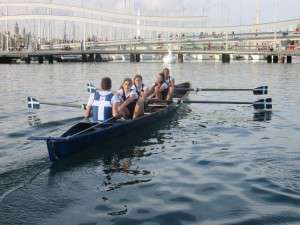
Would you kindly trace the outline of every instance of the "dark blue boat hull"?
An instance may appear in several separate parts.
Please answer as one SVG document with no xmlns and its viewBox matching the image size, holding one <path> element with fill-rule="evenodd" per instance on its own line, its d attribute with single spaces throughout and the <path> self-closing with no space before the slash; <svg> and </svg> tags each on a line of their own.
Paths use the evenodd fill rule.
<svg viewBox="0 0 300 225">
<path fill-rule="evenodd" d="M 181 103 L 173 103 L 158 111 L 141 117 L 134 120 L 122 121 L 113 123 L 103 127 L 97 128 L 91 132 L 85 133 L 72 138 L 66 138 L 79 131 L 75 130 L 81 126 L 86 125 L 93 126 L 89 123 L 81 123 L 77 124 L 71 128 L 58 139 L 53 138 L 47 140 L 47 146 L 49 155 L 49 159 L 53 162 L 57 160 L 63 159 L 71 155 L 79 152 L 88 151 L 91 146 L 95 146 L 100 145 L 109 141 L 113 142 L 117 138 L 129 132 L 127 131 L 137 130 L 158 122 L 167 117 L 170 117 L 180 107 Z M 179 95 L 185 96 L 186 92 L 179 91 L 183 93 L 176 93 Z M 189 83 L 185 83 L 185 87 L 189 88 Z"/>
<path fill-rule="evenodd" d="M 54 161 L 65 158 L 72 154 L 79 152 L 85 151 L 91 146 L 98 145 L 104 142 L 111 141 L 115 138 L 125 134 L 130 130 L 135 129 L 135 130 L 146 126 L 153 123 L 158 122 L 165 117 L 169 116 L 177 110 L 178 106 L 170 106 L 163 110 L 159 112 L 134 120 L 127 122 L 127 121 L 120 123 L 115 124 L 111 127 L 102 129 L 98 132 L 89 133 L 85 135 L 82 135 L 77 138 L 68 139 L 64 140 L 59 140 L 51 139 L 47 141 L 48 152 L 50 161 Z"/>
</svg>

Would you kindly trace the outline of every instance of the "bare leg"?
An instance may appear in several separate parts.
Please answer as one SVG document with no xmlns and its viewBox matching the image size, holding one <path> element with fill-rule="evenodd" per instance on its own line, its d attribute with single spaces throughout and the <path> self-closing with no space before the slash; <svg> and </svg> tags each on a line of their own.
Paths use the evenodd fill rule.
<svg viewBox="0 0 300 225">
<path fill-rule="evenodd" d="M 161 94 L 160 87 L 158 86 L 156 87 L 155 88 L 155 98 L 160 99 L 161 99 Z"/>
<path fill-rule="evenodd" d="M 127 118 L 129 116 L 129 112 L 127 108 L 122 109 L 121 105 L 122 107 L 122 104 L 120 103 L 115 103 L 113 106 L 113 116 L 116 118 L 120 118 L 122 117 Z"/>
<path fill-rule="evenodd" d="M 144 115 L 144 100 L 140 98 L 139 99 L 136 104 L 133 116 L 133 119 L 137 118 Z"/>
<path fill-rule="evenodd" d="M 150 99 L 154 97 L 155 95 L 155 86 L 153 86 L 149 89 L 151 90 L 149 90 L 145 93 L 144 93 L 143 97 L 146 98 Z"/>
<path fill-rule="evenodd" d="M 117 119 L 121 118 L 121 113 L 120 115 L 119 109 L 120 103 L 114 103 L 112 107 L 112 109 L 113 117 Z"/>
<path fill-rule="evenodd" d="M 168 94 L 166 99 L 167 101 L 171 101 L 173 97 L 174 93 L 174 87 L 170 86 L 172 87 L 169 87 L 169 89 Z"/>
<path fill-rule="evenodd" d="M 121 112 L 122 117 L 126 118 L 125 119 L 129 117 L 130 113 L 128 109 L 126 108 L 122 109 L 123 110 L 119 109 L 120 114 Z"/>
</svg>

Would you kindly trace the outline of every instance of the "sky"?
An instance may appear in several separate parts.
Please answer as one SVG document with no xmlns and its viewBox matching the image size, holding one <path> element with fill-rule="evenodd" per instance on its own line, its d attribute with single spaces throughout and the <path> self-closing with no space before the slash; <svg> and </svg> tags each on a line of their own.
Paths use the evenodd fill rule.
<svg viewBox="0 0 300 225">
<path fill-rule="evenodd" d="M 153 15 L 170 16 L 179 15 L 198 16 L 203 15 L 208 16 L 208 25 L 235 25 L 256 23 L 256 0 L 108 0 L 84 0 L 83 4 L 89 7 L 102 7 L 108 10 L 113 10 L 124 11 L 124 4 L 129 5 L 129 4 L 134 5 L 135 9 L 140 8 L 142 15 Z M 260 0 L 261 10 L 261 22 L 270 22 L 276 20 L 282 20 L 296 18 L 300 18 L 300 0 Z M 68 2 L 72 3 L 77 2 L 73 0 Z"/>
</svg>

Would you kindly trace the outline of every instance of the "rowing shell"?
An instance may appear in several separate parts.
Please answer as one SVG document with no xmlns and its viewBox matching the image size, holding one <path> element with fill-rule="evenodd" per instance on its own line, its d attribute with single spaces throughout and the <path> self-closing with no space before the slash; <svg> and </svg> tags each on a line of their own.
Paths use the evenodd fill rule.
<svg viewBox="0 0 300 225">
<path fill-rule="evenodd" d="M 120 120 L 104 123 L 79 135 L 74 135 L 94 126 L 96 123 L 81 122 L 73 126 L 59 137 L 45 137 L 37 138 L 34 140 L 42 140 L 46 141 L 50 160 L 52 162 L 66 158 L 76 153 L 87 151 L 90 147 L 97 146 L 106 143 L 126 134 L 130 131 L 139 129 L 151 124 L 156 123 L 176 112 L 177 109 L 183 104 L 182 101 L 175 101 L 171 103 L 157 107 L 154 105 L 146 107 L 145 111 L 145 115 L 133 120 Z M 176 90 L 173 97 L 181 100 L 185 99 L 189 93 L 187 89 L 190 88 L 190 83 L 187 82 L 176 85 L 177 88 L 181 88 L 180 90 Z"/>
</svg>

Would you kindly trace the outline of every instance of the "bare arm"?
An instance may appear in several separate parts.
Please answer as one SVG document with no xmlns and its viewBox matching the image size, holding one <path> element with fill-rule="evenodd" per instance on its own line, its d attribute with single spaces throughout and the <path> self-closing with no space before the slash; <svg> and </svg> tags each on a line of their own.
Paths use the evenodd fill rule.
<svg viewBox="0 0 300 225">
<path fill-rule="evenodd" d="M 175 79 L 172 79 L 171 82 L 171 86 L 174 87 L 175 87 Z"/>
<path fill-rule="evenodd" d="M 87 120 L 89 118 L 91 113 L 91 108 L 93 107 L 89 106 L 86 106 L 86 109 L 84 111 L 84 116 Z"/>
<path fill-rule="evenodd" d="M 123 115 L 119 114 L 119 110 L 118 112 L 119 103 L 114 103 L 112 106 L 112 113 L 113 117 L 117 119 L 121 117 Z"/>
<path fill-rule="evenodd" d="M 126 101 L 122 103 L 120 107 L 121 111 L 122 110 L 125 108 L 131 103 L 135 100 L 137 99 L 133 96 L 132 96 L 130 97 L 129 98 L 125 100 Z"/>
</svg>

